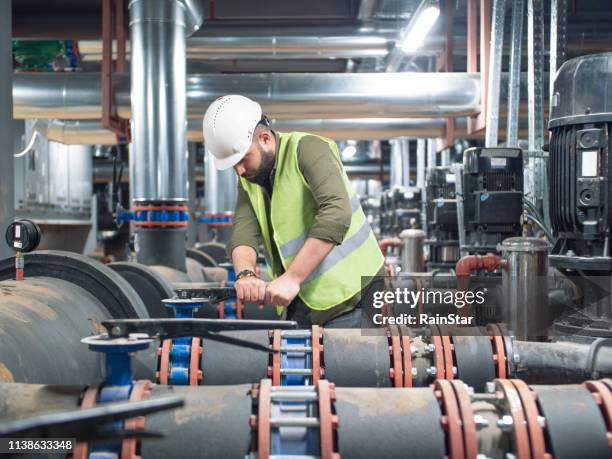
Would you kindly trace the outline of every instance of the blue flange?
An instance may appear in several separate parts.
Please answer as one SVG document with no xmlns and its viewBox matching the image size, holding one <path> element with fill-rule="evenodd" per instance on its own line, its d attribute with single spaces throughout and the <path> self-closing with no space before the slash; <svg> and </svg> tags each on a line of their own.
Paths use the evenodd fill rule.
<svg viewBox="0 0 612 459">
<path fill-rule="evenodd" d="M 189 372 L 192 348 L 192 337 L 181 337 L 172 340 L 169 357 L 169 362 L 168 383 L 174 385 L 189 385 Z M 163 300 L 164 306 L 174 309 L 176 318 L 193 318 L 195 312 L 204 306 L 206 300 L 201 298 L 185 299 L 172 298 Z"/>
<path fill-rule="evenodd" d="M 224 319 L 237 319 L 237 307 L 235 297 L 224 301 Z M 232 263 L 222 263 L 217 266 L 225 269 L 227 272 L 227 280 L 226 287 L 234 287 L 235 283 L 235 271 Z"/>
<path fill-rule="evenodd" d="M 131 368 L 131 353 L 146 349 L 153 340 L 143 335 L 132 334 L 129 338 L 110 339 L 105 335 L 101 335 L 84 338 L 80 341 L 87 344 L 92 351 L 105 353 L 105 366 L 106 370 L 105 379 L 98 393 L 98 403 L 129 400 L 130 394 L 134 383 Z M 112 442 L 99 442 L 91 444 L 89 459 L 112 459 L 120 457 L 122 442 L 117 440 Z M 110 430 L 121 430 L 122 422 L 118 421 L 107 425 Z"/>
</svg>

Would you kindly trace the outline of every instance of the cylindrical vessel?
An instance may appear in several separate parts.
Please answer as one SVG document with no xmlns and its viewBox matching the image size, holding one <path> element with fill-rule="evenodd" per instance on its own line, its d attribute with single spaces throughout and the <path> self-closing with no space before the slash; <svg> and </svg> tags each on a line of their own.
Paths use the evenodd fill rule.
<svg viewBox="0 0 612 459">
<path fill-rule="evenodd" d="M 518 337 L 532 337 L 545 336 L 549 325 L 548 302 L 548 255 L 551 245 L 542 239 L 517 237 L 504 240 L 498 249 L 503 253 L 502 269 L 502 288 L 505 301 L 504 310 L 505 321 L 513 334 Z"/>
<path fill-rule="evenodd" d="M 131 46 L 131 93 L 132 119 L 131 123 L 132 145 L 130 157 L 130 171 L 133 195 L 132 200 L 136 202 L 180 202 L 187 199 L 186 91 L 185 26 L 185 5 L 179 0 L 133 0 L 129 2 Z"/>
<path fill-rule="evenodd" d="M 399 236 L 403 243 L 402 252 L 402 272 L 425 272 L 424 253 L 424 243 L 426 236 L 425 232 L 419 229 L 406 229 L 401 232 Z"/>
</svg>

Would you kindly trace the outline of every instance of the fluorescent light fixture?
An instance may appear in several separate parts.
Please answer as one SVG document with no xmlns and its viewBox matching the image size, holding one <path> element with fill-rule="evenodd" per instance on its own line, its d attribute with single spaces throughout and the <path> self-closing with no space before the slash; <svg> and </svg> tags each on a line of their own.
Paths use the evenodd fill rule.
<svg viewBox="0 0 612 459">
<path fill-rule="evenodd" d="M 415 13 L 413 17 L 410 21 L 400 41 L 399 45 L 404 53 L 413 53 L 422 46 L 424 40 L 439 16 L 440 10 L 438 2 L 433 2 L 429 0 L 424 0 Z"/>
</svg>

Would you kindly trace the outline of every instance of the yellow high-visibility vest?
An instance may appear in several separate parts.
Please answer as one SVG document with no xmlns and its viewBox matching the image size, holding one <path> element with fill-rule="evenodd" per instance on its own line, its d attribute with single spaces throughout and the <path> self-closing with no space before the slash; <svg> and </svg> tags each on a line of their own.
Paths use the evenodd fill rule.
<svg viewBox="0 0 612 459">
<path fill-rule="evenodd" d="M 270 235 L 263 188 L 242 178 L 239 182 L 248 195 L 260 226 L 264 247 L 272 276 L 277 277 L 287 269 L 307 238 L 309 230 L 318 211 L 318 205 L 314 199 L 308 185 L 299 168 L 297 153 L 298 145 L 301 138 L 309 134 L 298 132 L 279 134 L 279 144 L 274 181 L 274 189 L 270 204 L 270 218 L 273 231 L 273 239 Z M 344 302 L 358 293 L 362 287 L 362 277 L 376 276 L 385 260 L 361 206 L 359 198 L 352 189 L 346 173 L 342 170 L 343 179 L 352 205 L 352 215 L 350 227 L 342 243 L 334 248 L 301 286 L 298 297 L 310 308 L 317 310 L 326 310 Z M 272 244 L 276 245 L 283 266 L 277 266 L 272 253 Z M 335 155 L 340 156 L 335 142 L 323 137 L 319 137 L 328 144 Z"/>
</svg>

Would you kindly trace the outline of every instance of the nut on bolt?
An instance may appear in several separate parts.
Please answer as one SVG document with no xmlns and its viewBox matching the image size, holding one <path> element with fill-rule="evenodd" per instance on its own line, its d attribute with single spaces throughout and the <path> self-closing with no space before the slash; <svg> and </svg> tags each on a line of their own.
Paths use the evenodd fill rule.
<svg viewBox="0 0 612 459">
<path fill-rule="evenodd" d="M 474 418 L 474 423 L 477 429 L 479 430 L 485 428 L 489 426 L 489 423 L 487 419 L 480 415 L 475 415 Z"/>
<path fill-rule="evenodd" d="M 508 415 L 504 415 L 497 421 L 497 425 L 502 431 L 506 432 L 510 432 L 514 429 L 512 416 Z"/>
<path fill-rule="evenodd" d="M 487 382 L 485 385 L 485 392 L 491 394 L 495 393 L 496 391 L 496 386 L 494 382 Z"/>
<path fill-rule="evenodd" d="M 430 343 L 426 347 L 427 352 L 432 353 L 435 351 L 435 345 Z"/>
<path fill-rule="evenodd" d="M 435 377 L 437 374 L 437 368 L 432 366 L 432 367 L 427 368 L 427 371 L 426 369 L 427 374 L 433 377 Z"/>
</svg>

